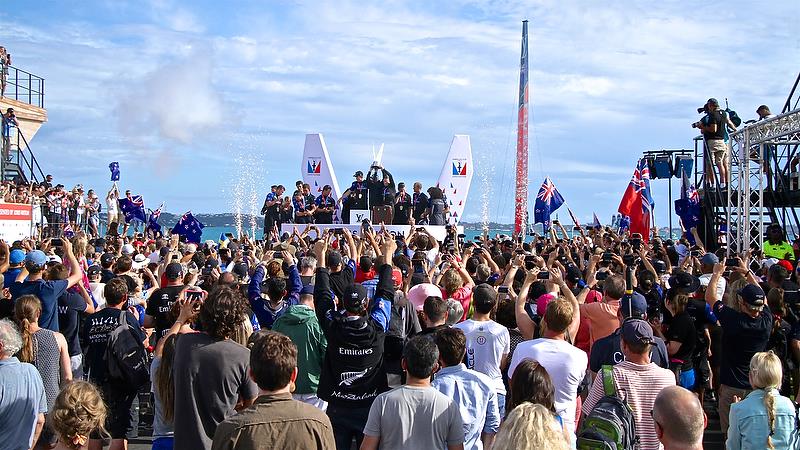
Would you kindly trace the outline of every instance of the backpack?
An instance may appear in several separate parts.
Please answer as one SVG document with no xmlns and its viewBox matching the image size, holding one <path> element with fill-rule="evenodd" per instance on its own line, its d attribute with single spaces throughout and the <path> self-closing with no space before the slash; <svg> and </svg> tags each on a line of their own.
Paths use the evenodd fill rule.
<svg viewBox="0 0 800 450">
<path fill-rule="evenodd" d="M 782 326 L 784 322 L 779 317 L 773 316 L 773 328 L 767 344 L 766 350 L 771 351 L 780 359 L 782 368 L 783 380 L 780 390 L 781 395 L 790 396 L 792 393 L 792 382 L 794 378 L 795 366 L 789 351 L 789 338 L 786 327 Z"/>
<path fill-rule="evenodd" d="M 137 391 L 149 381 L 149 375 L 146 352 L 142 344 L 136 337 L 127 321 L 127 310 L 121 310 L 119 320 L 119 325 L 110 333 L 104 357 L 106 364 L 108 377 L 111 382 L 129 391 Z"/>
<path fill-rule="evenodd" d="M 730 108 L 726 108 L 725 112 L 726 112 L 729 118 L 733 124 L 737 127 L 741 126 L 742 120 L 735 111 L 731 110 Z"/>
<path fill-rule="evenodd" d="M 617 390 L 613 378 L 613 370 L 611 365 L 603 365 L 600 374 L 605 396 L 600 399 L 589 414 L 584 418 L 577 435 L 577 450 L 632 450 L 638 448 L 638 438 L 636 434 L 633 411 L 627 403 L 617 395 Z"/>
</svg>

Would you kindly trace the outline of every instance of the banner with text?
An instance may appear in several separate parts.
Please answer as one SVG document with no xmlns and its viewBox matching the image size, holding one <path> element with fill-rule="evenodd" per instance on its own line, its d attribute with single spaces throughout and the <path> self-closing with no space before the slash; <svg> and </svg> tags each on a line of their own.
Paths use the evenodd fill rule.
<svg viewBox="0 0 800 450">
<path fill-rule="evenodd" d="M 5 203 L 0 205 L 0 238 L 9 243 L 27 238 L 31 236 L 32 205 Z"/>
</svg>

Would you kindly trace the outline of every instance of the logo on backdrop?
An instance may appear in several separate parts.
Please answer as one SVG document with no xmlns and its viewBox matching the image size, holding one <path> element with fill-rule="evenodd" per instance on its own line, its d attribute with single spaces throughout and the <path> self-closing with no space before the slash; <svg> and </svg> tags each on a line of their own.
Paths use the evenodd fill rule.
<svg viewBox="0 0 800 450">
<path fill-rule="evenodd" d="M 452 159 L 452 176 L 467 177 L 467 159 Z"/>
<path fill-rule="evenodd" d="M 320 175 L 321 171 L 321 158 L 309 158 L 307 162 L 307 174 L 312 175 Z"/>
</svg>

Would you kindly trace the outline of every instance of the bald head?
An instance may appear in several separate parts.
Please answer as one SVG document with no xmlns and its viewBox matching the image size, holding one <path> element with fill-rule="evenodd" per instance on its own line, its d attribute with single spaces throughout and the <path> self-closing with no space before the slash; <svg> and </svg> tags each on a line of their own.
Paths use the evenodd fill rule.
<svg viewBox="0 0 800 450">
<path fill-rule="evenodd" d="M 670 386 L 662 390 L 658 395 L 654 403 L 653 414 L 657 429 L 660 428 L 659 438 L 664 445 L 666 449 L 693 449 L 697 448 L 702 449 L 703 432 L 706 424 L 705 417 L 702 407 L 696 395 L 688 390 L 678 386 Z"/>
</svg>

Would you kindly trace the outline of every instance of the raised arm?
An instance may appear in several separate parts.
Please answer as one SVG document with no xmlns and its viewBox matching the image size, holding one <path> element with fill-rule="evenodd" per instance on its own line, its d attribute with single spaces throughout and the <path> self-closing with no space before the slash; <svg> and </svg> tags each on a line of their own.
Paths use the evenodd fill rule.
<svg viewBox="0 0 800 450">
<path fill-rule="evenodd" d="M 539 271 L 538 267 L 528 271 L 518 296 L 515 301 L 515 316 L 518 328 L 524 339 L 527 340 L 533 339 L 537 325 L 530 317 L 525 309 L 525 306 L 531 285 L 536 281 Z"/>
</svg>

